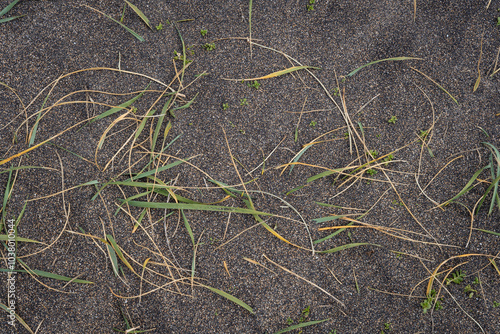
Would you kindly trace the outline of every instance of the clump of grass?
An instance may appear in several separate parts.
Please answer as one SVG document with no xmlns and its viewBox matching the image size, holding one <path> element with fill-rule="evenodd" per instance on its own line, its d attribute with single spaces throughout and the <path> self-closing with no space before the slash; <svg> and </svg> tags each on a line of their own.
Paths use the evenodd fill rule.
<svg viewBox="0 0 500 334">
<path fill-rule="evenodd" d="M 392 116 L 388 119 L 388 123 L 391 124 L 395 124 L 397 120 L 397 117 L 396 116 Z"/>
<path fill-rule="evenodd" d="M 442 309 L 441 301 L 436 299 L 436 291 L 433 289 L 424 301 L 420 303 L 421 306 L 424 314 L 428 312 L 432 307 L 433 304 L 435 308 L 433 309 L 438 310 Z"/>
<path fill-rule="evenodd" d="M 215 43 L 205 43 L 203 46 L 204 49 L 208 51 L 212 51 L 215 50 L 216 46 Z"/>
<path fill-rule="evenodd" d="M 461 197 L 467 193 L 476 186 L 475 182 L 483 172 L 489 170 L 492 181 L 484 193 L 476 204 L 473 213 L 477 214 L 490 193 L 492 194 L 488 213 L 488 215 L 491 215 L 496 204 L 500 211 L 500 197 L 498 193 L 498 190 L 500 182 L 500 153 L 497 147 L 490 143 L 484 142 L 482 143 L 490 150 L 489 162 L 486 166 L 478 170 L 459 193 L 449 200 L 439 205 L 441 207 L 457 201 Z"/>
<path fill-rule="evenodd" d="M 3 16 L 9 12 L 20 0 L 15 0 L 13 1 L 1 11 L 0 11 L 0 23 L 5 23 L 22 17 L 26 15 L 14 16 L 5 18 L 1 18 Z"/>
</svg>

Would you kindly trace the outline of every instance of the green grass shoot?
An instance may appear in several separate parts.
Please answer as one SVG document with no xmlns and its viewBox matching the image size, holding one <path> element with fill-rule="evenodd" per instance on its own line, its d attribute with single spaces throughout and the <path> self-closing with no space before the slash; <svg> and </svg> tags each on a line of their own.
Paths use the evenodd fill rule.
<svg viewBox="0 0 500 334">
<path fill-rule="evenodd" d="M 153 30 L 150 24 L 150 22 L 149 20 L 144 14 L 141 10 L 131 3 L 129 1 L 125 0 L 124 0 L 133 10 L 144 22 L 151 30 Z"/>
<path fill-rule="evenodd" d="M 113 21 L 118 24 L 131 34 L 141 42 L 144 42 L 145 40 L 144 38 L 122 23 L 117 20 L 98 10 L 94 8 L 84 4 L 83 6 L 84 6 L 97 12 Z"/>
<path fill-rule="evenodd" d="M 1 17 L 9 12 L 20 0 L 15 0 L 13 1 L 1 11 L 0 12 L 0 17 Z M 0 23 L 5 23 L 24 16 L 26 15 L 19 15 L 21 16 L 16 16 L 4 18 L 0 19 Z"/>
<path fill-rule="evenodd" d="M 297 329 L 298 329 L 314 325 L 330 320 L 331 319 L 324 319 L 322 320 L 321 320 L 305 322 L 295 325 L 293 325 L 278 331 L 273 334 L 280 334 L 293 331 Z M 302 331 L 303 330 L 299 331 L 302 332 Z"/>
</svg>

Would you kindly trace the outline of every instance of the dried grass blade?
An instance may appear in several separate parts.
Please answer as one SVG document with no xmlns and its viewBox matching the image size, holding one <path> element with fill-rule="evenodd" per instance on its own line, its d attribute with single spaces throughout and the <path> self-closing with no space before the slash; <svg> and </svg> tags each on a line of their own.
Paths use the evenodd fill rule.
<svg viewBox="0 0 500 334">
<path fill-rule="evenodd" d="M 108 234 L 107 236 L 107 240 L 108 240 L 115 251 L 117 255 L 120 259 L 131 271 L 135 273 L 135 271 L 128 261 L 126 259 L 121 251 L 119 247 L 112 236 Z"/>
<path fill-rule="evenodd" d="M 348 74 L 347 73 L 347 77 L 351 77 L 357 73 L 359 71 L 364 68 L 368 66 L 382 62 L 389 61 L 395 61 L 414 60 L 423 60 L 422 58 L 410 57 L 395 57 L 393 58 L 389 58 L 373 61 L 359 67 Z"/>
<path fill-rule="evenodd" d="M 273 216 L 273 214 L 263 212 L 255 210 L 236 207 L 217 206 L 213 205 L 199 204 L 173 203 L 142 202 L 140 201 L 130 201 L 129 204 L 131 206 L 147 208 L 165 209 L 180 210 L 178 209 L 185 210 L 210 211 L 239 213 L 244 214 L 258 215 Z"/>
<path fill-rule="evenodd" d="M 35 269 L 30 269 L 30 272 L 33 273 L 38 276 L 43 277 L 69 282 L 75 283 L 86 284 L 94 284 L 94 282 L 88 281 L 86 280 L 76 279 L 60 275 Z M 20 273 L 28 273 L 28 271 L 20 269 L 11 270 L 9 269 L 5 269 L 1 268 L 0 272 L 5 272 L 14 271 Z"/>
<path fill-rule="evenodd" d="M 29 333 L 34 334 L 34 333 L 31 329 L 21 317 L 15 311 L 14 315 L 15 317 L 28 332 L 29 330 Z M 0 304 L 0 308 L 1 308 L 6 311 L 6 312 L 10 314 L 10 310 L 7 307 L 7 306 L 1 303 Z"/>
<path fill-rule="evenodd" d="M 248 81 L 263 80 L 277 77 L 290 73 L 304 69 L 321 69 L 317 67 L 307 66 L 294 66 L 289 68 L 275 72 L 269 74 L 264 76 L 255 78 L 239 79 L 226 79 L 224 80 L 237 81 Z"/>
<path fill-rule="evenodd" d="M 433 79 L 424 73 L 410 66 L 410 68 L 419 73 L 435 84 L 437 86 L 448 95 L 449 95 L 452 100 L 458 105 L 458 101 L 443 87 Z"/>
</svg>

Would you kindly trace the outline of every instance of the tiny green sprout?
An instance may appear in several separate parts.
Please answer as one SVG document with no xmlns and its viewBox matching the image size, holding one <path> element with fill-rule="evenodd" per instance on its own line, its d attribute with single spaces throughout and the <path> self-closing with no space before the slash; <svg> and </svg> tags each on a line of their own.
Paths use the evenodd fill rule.
<svg viewBox="0 0 500 334">
<path fill-rule="evenodd" d="M 473 280 L 472 284 L 479 284 L 480 282 L 479 281 L 479 277 L 475 277 L 474 282 Z"/>
<path fill-rule="evenodd" d="M 378 155 L 379 154 L 377 150 L 369 150 L 369 153 L 374 157 L 372 158 L 376 158 Z"/>
<path fill-rule="evenodd" d="M 428 131 L 422 130 L 420 130 L 419 135 L 419 136 L 421 139 L 421 140 L 425 141 L 425 140 L 427 136 L 429 131 L 427 130 Z"/>
<path fill-rule="evenodd" d="M 163 24 L 161 22 L 156 26 L 156 30 L 159 31 L 163 29 Z"/>
<path fill-rule="evenodd" d="M 402 259 L 403 255 L 399 253 L 397 255 L 396 253 L 396 258 L 401 259 Z"/>
<path fill-rule="evenodd" d="M 331 331 L 327 334 L 337 334 L 337 330 L 335 329 Z"/>
<path fill-rule="evenodd" d="M 458 270 L 452 273 L 452 277 L 446 279 L 446 285 L 450 285 L 452 283 L 456 284 L 460 284 L 464 279 L 466 274 L 459 269 Z"/>
<path fill-rule="evenodd" d="M 349 138 L 349 134 L 350 133 L 346 132 L 344 134 L 344 139 L 348 139 Z"/>
<path fill-rule="evenodd" d="M 433 289 L 424 301 L 421 303 L 420 304 L 423 310 L 423 313 L 427 313 L 427 311 L 431 309 L 433 304 L 434 304 L 435 301 L 435 309 L 438 310 L 442 309 L 442 306 L 440 301 L 438 300 L 436 300 L 436 291 Z"/>
<path fill-rule="evenodd" d="M 286 322 L 288 325 L 292 325 L 293 323 L 293 319 L 292 319 L 289 317 L 286 321 Z"/>
<path fill-rule="evenodd" d="M 136 113 L 138 109 L 136 107 L 132 107 L 131 112 L 135 114 Z"/>
<path fill-rule="evenodd" d="M 229 108 L 229 104 L 227 103 L 223 103 L 222 106 L 223 110 L 227 110 Z"/>
<path fill-rule="evenodd" d="M 335 87 L 333 91 L 334 96 L 338 96 L 339 94 L 339 87 Z"/>
<path fill-rule="evenodd" d="M 259 89 L 261 84 L 259 82 L 255 80 L 255 81 L 252 82 L 254 83 L 247 83 L 247 86 L 252 88 L 252 87 L 256 89 L 257 90 Z"/>
<path fill-rule="evenodd" d="M 497 17 L 497 26 L 500 26 L 500 17 Z"/>
<path fill-rule="evenodd" d="M 468 296 L 469 298 L 473 298 L 475 293 L 477 293 L 477 290 L 473 289 L 470 285 L 467 285 L 464 290 L 465 293 L 469 295 Z"/>
<path fill-rule="evenodd" d="M 200 33 L 203 37 L 206 36 L 206 35 L 208 31 L 209 30 L 203 29 L 199 31 L 201 32 Z"/>
<path fill-rule="evenodd" d="M 376 134 L 376 137 L 379 138 L 382 136 L 380 134 Z"/>
<path fill-rule="evenodd" d="M 309 316 L 310 312 L 310 306 L 307 306 L 303 311 L 302 309 L 302 314 L 299 320 L 297 321 L 300 323 L 302 323 L 306 321 Z"/>
<path fill-rule="evenodd" d="M 240 105 L 243 106 L 248 105 L 248 102 L 246 98 L 244 98 L 240 100 Z"/>
<path fill-rule="evenodd" d="M 194 124 L 191 122 L 187 124 L 190 126 L 192 126 Z"/>
<path fill-rule="evenodd" d="M 313 11 L 314 9 L 315 0 L 309 0 L 309 4 L 307 6 L 307 10 L 309 11 Z"/>
<path fill-rule="evenodd" d="M 493 306 L 494 308 L 499 307 L 500 307 L 500 302 L 494 301 L 493 302 Z"/>
<path fill-rule="evenodd" d="M 384 323 L 384 329 L 389 330 L 391 329 L 391 323 L 390 322 L 388 323 Z"/>
<path fill-rule="evenodd" d="M 388 119 L 388 123 L 393 124 L 395 124 L 397 120 L 397 117 L 396 116 L 392 116 Z"/>
<path fill-rule="evenodd" d="M 377 175 L 377 171 L 373 169 L 369 169 L 365 171 L 367 172 L 366 173 L 371 176 L 375 175 L 376 173 Z"/>
<path fill-rule="evenodd" d="M 317 123 L 316 121 L 311 121 L 309 125 L 309 126 L 314 127 L 318 124 Z"/>
<path fill-rule="evenodd" d="M 216 48 L 215 43 L 207 43 L 203 45 L 203 48 L 205 48 L 205 50 L 210 51 L 216 50 L 214 49 Z"/>
</svg>

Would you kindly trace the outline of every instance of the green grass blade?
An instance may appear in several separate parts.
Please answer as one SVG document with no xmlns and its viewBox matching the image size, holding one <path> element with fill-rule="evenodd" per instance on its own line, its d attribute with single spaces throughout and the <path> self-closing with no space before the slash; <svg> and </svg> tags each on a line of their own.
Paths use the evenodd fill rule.
<svg viewBox="0 0 500 334">
<path fill-rule="evenodd" d="M 422 58 L 410 57 L 396 57 L 392 58 L 389 58 L 373 61 L 359 67 L 348 74 L 347 77 L 351 77 L 357 73 L 357 72 L 366 67 L 372 65 L 382 62 L 389 61 L 395 61 L 414 60 L 422 60 Z"/>
<path fill-rule="evenodd" d="M 1 11 L 0 12 L 0 17 L 4 15 L 10 11 L 20 0 L 15 0 L 13 1 Z"/>
<path fill-rule="evenodd" d="M 0 19 L 0 23 L 4 23 L 20 18 L 25 16 L 27 15 L 21 15 L 17 16 L 11 17 Z"/>
<path fill-rule="evenodd" d="M 491 173 L 492 179 L 498 178 L 500 175 L 500 153 L 497 148 L 493 145 L 489 143 L 485 142 L 482 143 L 487 146 L 490 149 L 491 153 L 490 157 Z M 498 194 L 498 182 L 495 184 L 491 202 L 490 205 L 489 216 L 492 212 L 496 202 L 498 205 L 499 211 L 500 209 L 500 198 Z M 493 158 L 495 158 L 496 164 L 496 175 L 495 172 L 495 167 L 494 169 L 495 164 L 493 164 Z"/>
<path fill-rule="evenodd" d="M 334 220 L 341 218 L 346 217 L 345 215 L 330 215 L 325 217 L 313 219 L 314 222 L 319 224 L 320 223 L 326 222 Z"/>
<path fill-rule="evenodd" d="M 129 204 L 131 206 L 147 208 L 165 209 L 180 210 L 190 210 L 205 211 L 228 212 L 245 214 L 258 215 L 273 216 L 273 214 L 257 211 L 252 209 L 248 209 L 236 207 L 217 206 L 213 205 L 201 204 L 171 203 L 144 202 L 139 201 L 130 201 Z"/>
<path fill-rule="evenodd" d="M 167 111 L 170 107 L 170 105 L 173 99 L 174 95 L 172 95 L 167 101 L 164 106 L 161 112 L 161 114 L 156 125 L 156 127 L 154 133 L 151 148 L 151 150 L 153 153 L 156 146 L 157 139 L 159 135 L 159 132 L 163 123 Z"/>
<path fill-rule="evenodd" d="M 239 299 L 223 291 L 209 286 L 204 285 L 200 285 L 212 291 L 213 292 L 218 294 L 223 297 L 244 308 L 250 312 L 250 313 L 255 314 L 254 310 L 247 304 L 242 301 Z"/>
<path fill-rule="evenodd" d="M 285 193 L 285 196 L 287 196 L 294 192 L 299 190 L 305 187 L 307 185 L 303 185 L 296 187 L 292 189 Z"/>
<path fill-rule="evenodd" d="M 143 37 L 142 37 L 122 23 L 118 21 L 104 13 L 94 8 L 87 5 L 83 5 L 97 12 L 113 21 L 121 26 L 136 38 L 140 41 L 143 42 L 145 41 Z"/>
<path fill-rule="evenodd" d="M 309 183 L 316 180 L 330 175 L 344 171 L 344 169 L 342 168 L 340 169 L 328 170 L 324 172 L 318 174 L 307 179 L 306 182 Z"/>
<path fill-rule="evenodd" d="M 176 30 L 177 31 L 182 45 L 183 55 L 183 66 L 181 74 L 181 78 L 180 82 L 182 83 L 183 81 L 185 70 L 187 64 L 186 49 L 185 44 L 179 29 L 178 28 L 176 23 L 174 23 L 174 26 Z"/>
<path fill-rule="evenodd" d="M 39 123 L 40 120 L 42 115 L 41 111 L 43 110 L 46 103 L 50 95 L 50 91 L 45 98 L 43 102 L 34 124 L 33 127 L 30 137 L 29 146 L 32 146 L 35 140 L 36 135 Z"/>
<path fill-rule="evenodd" d="M 489 193 L 492 189 L 496 185 L 500 182 L 500 176 L 498 177 L 492 181 L 492 182 L 485 192 L 476 209 L 476 214 L 478 213 L 484 201 Z M 492 198 L 492 201 L 494 201 L 494 198 Z"/>
<path fill-rule="evenodd" d="M 34 333 L 31 329 L 21 317 L 15 311 L 14 315 L 15 317 L 18 321 L 29 333 L 34 334 Z M 10 314 L 10 311 L 7 306 L 1 303 L 0 304 L 0 308 L 1 308 L 6 311 L 6 312 Z"/>
<path fill-rule="evenodd" d="M 151 193 L 151 191 L 148 191 L 144 192 L 131 196 L 127 198 L 119 205 L 114 214 L 116 216 L 120 210 L 120 208 L 127 204 L 130 201 L 135 199 L 140 198 L 147 195 Z"/>
<path fill-rule="evenodd" d="M 128 261 L 126 259 L 121 251 L 119 247 L 112 236 L 108 234 L 107 237 L 107 239 L 110 243 L 116 254 L 120 259 L 131 271 L 135 273 L 135 271 Z"/>
<path fill-rule="evenodd" d="M 324 322 L 329 320 L 331 319 L 324 319 L 322 320 L 312 321 L 306 322 L 291 326 L 274 333 L 275 334 L 280 334 L 292 331 L 296 329 L 300 329 L 301 328 L 306 327 Z"/>
<path fill-rule="evenodd" d="M 141 10 L 134 5 L 128 1 L 126 0 L 124 0 L 134 11 L 145 23 L 151 30 L 153 30 L 150 24 L 150 23 L 149 19 L 145 16 Z"/>
<path fill-rule="evenodd" d="M 40 243 L 42 242 L 30 239 L 19 237 L 15 237 L 15 241 L 20 242 L 38 243 Z M 8 235 L 0 235 L 0 240 L 2 241 L 6 241 L 11 240 L 13 239 L 9 239 Z"/>
<path fill-rule="evenodd" d="M 156 111 L 156 110 L 152 109 L 154 110 L 149 111 L 147 115 L 143 118 L 134 136 L 134 139 L 136 139 L 139 137 L 143 130 L 147 122 L 150 118 Z"/>
<path fill-rule="evenodd" d="M 449 200 L 440 205 L 441 206 L 447 205 L 448 204 L 453 201 L 454 201 L 462 196 L 466 193 L 471 189 L 472 189 L 472 185 L 477 178 L 485 169 L 490 168 L 490 165 L 489 165 L 485 167 L 484 167 L 477 171 L 463 188 L 459 193 Z"/>
<path fill-rule="evenodd" d="M 314 145 L 307 145 L 307 146 L 301 149 L 297 155 L 293 160 L 293 162 L 298 162 L 298 161 L 302 156 L 309 148 L 313 146 Z M 289 175 L 290 175 L 295 165 L 292 165 L 290 168 Z"/>
<path fill-rule="evenodd" d="M 198 95 L 200 93 L 196 93 L 196 94 L 193 99 L 188 102 L 182 106 L 171 109 L 169 111 L 172 116 L 173 117 L 175 118 L 176 117 L 174 113 L 174 111 L 184 109 L 190 107 L 191 105 L 194 101 Z"/>
<path fill-rule="evenodd" d="M 195 240 L 194 235 L 191 228 L 189 223 L 184 213 L 184 210 L 181 210 L 181 213 L 183 218 L 184 224 L 189 235 L 191 239 L 193 246 L 195 246 Z"/>
<path fill-rule="evenodd" d="M 9 174 L 4 195 L 2 209 L 2 218 L 0 226 L 0 231 L 2 228 L 4 224 L 5 226 L 7 211 L 6 213 L 7 207 L 8 201 L 9 201 L 11 185 L 12 175 L 13 171 L 11 167 L 9 170 Z"/>
<path fill-rule="evenodd" d="M 500 233 L 498 232 L 493 232 L 495 231 L 481 229 L 475 228 L 477 230 L 481 231 L 485 233 L 494 234 L 492 235 L 500 236 Z"/>
<path fill-rule="evenodd" d="M 126 108 L 130 106 L 131 105 L 143 95 L 149 87 L 149 83 L 148 86 L 139 94 L 133 98 L 123 103 L 116 107 L 112 108 L 105 112 L 97 116 L 88 123 L 90 124 L 98 120 L 109 116 Z"/>
<path fill-rule="evenodd" d="M 118 181 L 114 182 L 111 182 L 108 184 L 115 185 L 130 186 L 148 189 L 155 188 L 164 188 L 162 189 L 169 188 L 173 188 L 173 186 L 164 185 L 151 183 L 144 182 L 128 181 Z"/>
<path fill-rule="evenodd" d="M 352 243 L 348 244 L 333 248 L 328 250 L 322 251 L 316 251 L 316 253 L 333 253 L 347 249 L 348 249 L 365 245 L 375 246 L 378 247 L 382 247 L 381 245 L 368 243 Z"/>
<path fill-rule="evenodd" d="M 245 192 L 231 187 L 228 187 L 228 185 L 222 182 L 210 179 L 208 181 L 213 183 L 221 187 L 222 191 L 223 190 L 229 195 L 234 198 L 239 198 L 241 197 L 247 199 L 252 199 Z M 255 180 L 251 180 L 244 184 L 247 184 L 254 181 Z M 235 193 L 239 195 L 239 197 L 234 195 L 233 193 Z"/>
<path fill-rule="evenodd" d="M 94 284 L 94 282 L 88 281 L 87 280 L 75 279 L 68 277 L 39 270 L 35 269 L 30 269 L 30 272 L 38 276 L 63 281 L 69 282 L 70 280 L 72 283 L 89 284 Z M 28 271 L 20 269 L 17 269 L 13 270 L 0 268 L 0 272 L 5 272 L 14 271 L 20 273 L 28 273 Z"/>
<path fill-rule="evenodd" d="M 110 258 L 112 265 L 113 271 L 116 277 L 118 277 L 119 276 L 118 265 L 117 257 L 115 252 L 113 248 L 110 244 L 106 243 L 106 245 Z"/>
<path fill-rule="evenodd" d="M 343 228 L 339 229 L 333 233 L 325 237 L 314 241 L 313 244 L 315 244 L 315 245 L 330 239 L 335 236 L 347 229 L 346 228 Z M 354 223 L 352 222 L 347 225 L 348 226 L 350 226 Z"/>
</svg>

